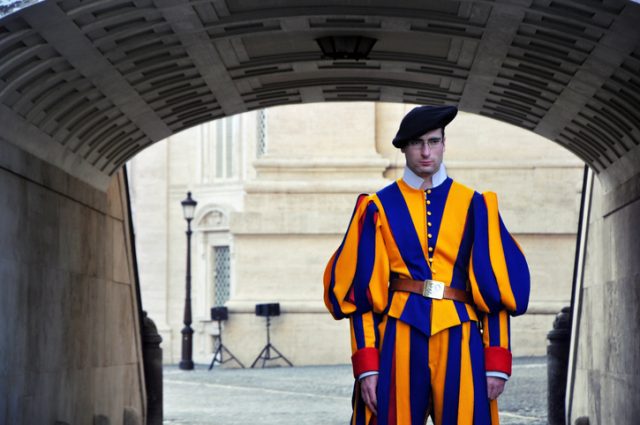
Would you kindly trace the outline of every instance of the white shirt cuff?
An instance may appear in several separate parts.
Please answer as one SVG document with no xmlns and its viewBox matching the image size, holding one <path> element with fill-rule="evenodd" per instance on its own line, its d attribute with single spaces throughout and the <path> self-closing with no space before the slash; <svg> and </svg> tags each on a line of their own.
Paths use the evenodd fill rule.
<svg viewBox="0 0 640 425">
<path fill-rule="evenodd" d="M 366 377 L 374 375 L 378 375 L 379 372 L 377 371 L 366 371 L 368 372 L 364 372 L 358 376 L 358 380 L 361 380 Z"/>
<path fill-rule="evenodd" d="M 509 380 L 509 376 L 506 373 L 497 371 L 487 371 L 486 374 L 487 377 L 496 377 L 504 380 L 507 381 Z"/>
</svg>

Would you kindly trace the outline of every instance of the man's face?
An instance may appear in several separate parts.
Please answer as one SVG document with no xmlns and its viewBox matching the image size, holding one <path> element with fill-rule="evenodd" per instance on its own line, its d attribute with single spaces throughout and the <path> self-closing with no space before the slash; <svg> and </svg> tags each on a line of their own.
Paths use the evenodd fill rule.
<svg viewBox="0 0 640 425">
<path fill-rule="evenodd" d="M 445 141 L 443 135 L 442 129 L 435 129 L 424 134 L 418 138 L 408 142 L 401 150 L 405 155 L 407 167 L 415 173 L 423 178 L 431 177 L 438 171 L 442 162 L 445 148 Z"/>
</svg>

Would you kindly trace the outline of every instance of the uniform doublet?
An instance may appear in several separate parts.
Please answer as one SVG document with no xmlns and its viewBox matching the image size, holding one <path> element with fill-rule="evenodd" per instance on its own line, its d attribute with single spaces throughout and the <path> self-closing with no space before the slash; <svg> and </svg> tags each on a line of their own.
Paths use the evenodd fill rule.
<svg viewBox="0 0 640 425">
<path fill-rule="evenodd" d="M 326 306 L 336 319 L 350 317 L 353 369 L 356 377 L 365 372 L 380 370 L 378 423 L 420 423 L 425 418 L 416 418 L 399 421 L 400 413 L 389 411 L 402 408 L 401 404 L 407 402 L 406 415 L 415 416 L 417 399 L 412 386 L 424 371 L 413 364 L 419 356 L 431 358 L 438 349 L 433 346 L 444 338 L 449 346 L 445 351 L 444 378 L 440 377 L 445 390 L 460 393 L 458 398 L 486 396 L 486 388 L 464 389 L 464 383 L 448 382 L 459 378 L 461 369 L 471 369 L 470 374 L 484 378 L 485 371 L 511 374 L 510 333 L 509 316 L 526 312 L 529 295 L 529 271 L 521 248 L 507 230 L 499 215 L 496 194 L 489 193 L 480 194 L 448 177 L 441 185 L 424 191 L 410 186 L 401 178 L 375 194 L 359 196 L 345 237 L 326 267 L 324 278 Z M 398 278 L 422 281 L 430 279 L 442 282 L 447 286 L 472 293 L 473 304 L 447 299 L 434 299 L 413 293 L 389 290 L 389 282 Z M 454 352 L 450 347 L 458 334 L 472 341 L 477 337 L 480 350 Z M 354 393 L 354 423 L 370 424 L 371 414 Z M 451 402 L 434 400 L 432 407 L 441 423 L 464 423 L 446 420 Z M 413 357 L 404 371 L 398 371 L 397 359 L 404 354 Z M 413 349 L 414 342 L 424 339 L 428 346 L 422 354 Z M 398 400 L 400 392 L 388 389 L 406 385 L 406 401 Z M 469 423 L 484 423 L 474 416 Z M 494 402 L 492 416 L 497 417 L 497 407 Z"/>
</svg>

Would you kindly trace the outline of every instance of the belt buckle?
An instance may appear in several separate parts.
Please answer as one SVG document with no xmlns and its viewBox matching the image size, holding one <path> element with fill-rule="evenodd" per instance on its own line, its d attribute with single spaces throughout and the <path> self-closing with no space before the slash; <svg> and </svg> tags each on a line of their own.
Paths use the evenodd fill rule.
<svg viewBox="0 0 640 425">
<path fill-rule="evenodd" d="M 436 299 L 444 299 L 444 290 L 445 286 L 443 282 L 439 281 L 428 279 L 424 281 L 424 285 L 422 295 L 425 297 Z"/>
</svg>

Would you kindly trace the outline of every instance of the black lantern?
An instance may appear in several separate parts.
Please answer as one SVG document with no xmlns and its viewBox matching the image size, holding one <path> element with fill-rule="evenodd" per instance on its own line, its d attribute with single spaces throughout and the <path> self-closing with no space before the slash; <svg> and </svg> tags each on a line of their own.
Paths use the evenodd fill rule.
<svg viewBox="0 0 640 425">
<path fill-rule="evenodd" d="M 182 330 L 182 353 L 181 360 L 179 364 L 179 368 L 185 370 L 194 370 L 194 364 L 192 358 L 192 351 L 193 343 L 192 339 L 193 331 L 191 327 L 192 320 L 191 305 L 191 224 L 197 203 L 191 196 L 191 192 L 188 192 L 186 199 L 181 202 L 183 210 L 184 217 L 187 222 L 187 232 L 186 230 L 187 242 L 186 273 L 186 292 L 184 314 L 184 326 Z"/>
</svg>

